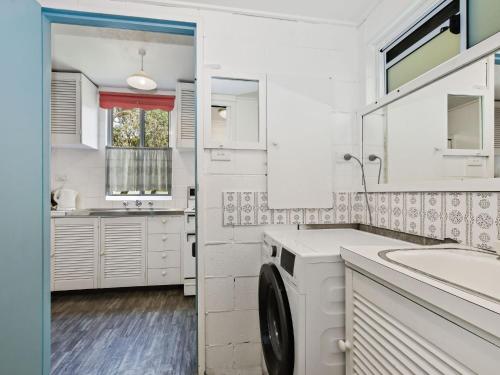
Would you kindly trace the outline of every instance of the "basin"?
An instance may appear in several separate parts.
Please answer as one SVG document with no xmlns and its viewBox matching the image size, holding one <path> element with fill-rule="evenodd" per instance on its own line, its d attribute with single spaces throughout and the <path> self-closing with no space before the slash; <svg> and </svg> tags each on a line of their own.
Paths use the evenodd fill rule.
<svg viewBox="0 0 500 375">
<path fill-rule="evenodd" d="M 380 257 L 389 262 L 435 279 L 489 300 L 500 303 L 500 260 L 495 253 L 487 251 L 448 247 L 450 248 L 429 248 L 384 250 L 377 253 Z"/>
</svg>

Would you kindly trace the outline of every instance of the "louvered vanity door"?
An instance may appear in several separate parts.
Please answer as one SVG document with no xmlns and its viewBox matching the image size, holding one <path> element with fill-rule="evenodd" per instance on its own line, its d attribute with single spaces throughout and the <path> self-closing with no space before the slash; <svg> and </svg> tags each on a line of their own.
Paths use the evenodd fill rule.
<svg viewBox="0 0 500 375">
<path fill-rule="evenodd" d="M 195 139 L 196 109 L 196 98 L 195 85 L 192 83 L 187 83 L 181 82 L 177 84 L 177 134 L 177 147 L 193 148 Z"/>
<path fill-rule="evenodd" d="M 80 110 L 81 96 L 81 74 L 77 73 L 58 73 L 52 73 L 51 94 L 51 124 L 52 144 L 56 145 L 61 144 L 79 144 L 81 141 L 81 114 Z"/>
<path fill-rule="evenodd" d="M 146 243 L 145 239 L 146 217 L 122 217 L 118 218 L 101 218 L 101 225 L 100 268 L 100 288 L 136 286 L 141 286 L 146 284 L 146 279 L 145 275 L 146 267 Z"/>
<path fill-rule="evenodd" d="M 52 290 L 65 290 L 88 289 L 96 288 L 97 286 L 99 233 L 98 228 L 99 219 L 95 218 L 60 218 L 52 220 L 52 227 L 51 236 L 52 240 L 51 249 L 51 282 Z"/>
</svg>

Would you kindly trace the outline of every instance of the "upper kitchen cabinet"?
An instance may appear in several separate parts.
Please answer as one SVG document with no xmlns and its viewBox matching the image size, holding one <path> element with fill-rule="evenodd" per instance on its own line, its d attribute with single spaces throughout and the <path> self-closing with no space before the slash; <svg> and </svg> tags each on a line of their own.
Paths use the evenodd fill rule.
<svg viewBox="0 0 500 375">
<path fill-rule="evenodd" d="M 333 204 L 332 172 L 333 168 L 332 143 L 331 133 L 333 118 L 332 100 L 333 96 L 333 80 L 328 77 L 275 74 L 267 77 L 267 91 L 268 183 L 268 204 L 271 209 L 302 208 L 331 208 Z"/>
<path fill-rule="evenodd" d="M 52 145 L 55 147 L 78 147 L 98 149 L 98 89 L 90 80 L 80 73 L 72 73 L 52 72 L 51 97 L 51 123 Z"/>
<path fill-rule="evenodd" d="M 176 90 L 177 134 L 177 142 L 176 146 L 179 148 L 194 148 L 195 144 L 196 130 L 196 97 L 195 84 L 186 82 L 178 82 Z"/>
</svg>

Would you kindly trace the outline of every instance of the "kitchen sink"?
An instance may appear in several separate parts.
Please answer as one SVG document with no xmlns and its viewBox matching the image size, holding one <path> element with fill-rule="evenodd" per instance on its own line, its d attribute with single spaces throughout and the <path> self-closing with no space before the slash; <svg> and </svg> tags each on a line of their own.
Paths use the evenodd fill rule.
<svg viewBox="0 0 500 375">
<path fill-rule="evenodd" d="M 450 247 L 442 248 L 427 248 L 423 247 L 416 249 L 396 249 L 380 251 L 378 255 L 385 260 L 392 263 L 456 287 L 495 302 L 500 302 L 500 259 L 494 252 L 480 250 Z"/>
</svg>

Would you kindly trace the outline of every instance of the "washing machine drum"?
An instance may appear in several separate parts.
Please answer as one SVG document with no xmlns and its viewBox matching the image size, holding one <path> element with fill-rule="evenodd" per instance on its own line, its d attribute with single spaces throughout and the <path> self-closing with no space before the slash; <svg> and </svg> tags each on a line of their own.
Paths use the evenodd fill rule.
<svg viewBox="0 0 500 375">
<path fill-rule="evenodd" d="M 277 268 L 274 264 L 270 263 L 262 266 L 260 271 L 259 282 L 259 311 L 261 339 L 265 361 L 269 375 L 292 375 L 294 367 L 294 337 L 291 313 L 285 287 L 283 281 Z"/>
</svg>

